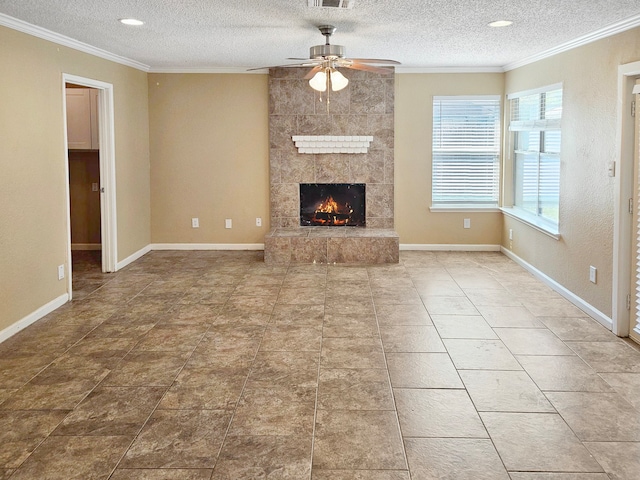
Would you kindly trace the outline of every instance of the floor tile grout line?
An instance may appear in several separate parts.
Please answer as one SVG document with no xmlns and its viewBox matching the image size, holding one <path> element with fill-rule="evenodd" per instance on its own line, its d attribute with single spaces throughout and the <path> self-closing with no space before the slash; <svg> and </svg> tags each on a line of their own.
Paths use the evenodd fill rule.
<svg viewBox="0 0 640 480">
<path fill-rule="evenodd" d="M 277 302 L 277 297 L 273 307 L 272 307 L 268 324 L 264 327 L 260 341 L 256 349 L 244 380 L 242 388 L 237 398 L 235 405 L 232 410 L 231 415 L 226 428 L 219 447 L 212 470 L 210 480 L 215 473 L 215 469 L 220 459 L 220 456 L 227 441 L 232 424 L 240 402 L 243 398 L 246 387 L 257 357 L 260 351 L 261 346 L 267 331 L 268 326 L 271 322 L 271 316 L 273 315 L 273 311 Z M 282 287 L 282 283 L 278 291 L 278 297 Z M 227 301 L 231 298 L 231 295 Z"/>
<path fill-rule="evenodd" d="M 394 414 L 396 423 L 400 437 L 400 443 L 404 460 L 406 466 L 406 470 L 411 478 L 411 473 L 409 461 L 406 451 L 404 439 L 404 436 L 400 422 L 396 399 L 394 390 L 392 386 L 388 362 L 380 329 L 380 327 L 376 305 L 373 294 L 373 290 L 371 287 L 371 277 L 369 268 L 367 268 L 367 274 L 369 281 L 369 286 L 374 314 L 378 331 L 378 336 L 386 370 L 387 376 L 388 387 L 390 391 L 391 398 L 394 408 Z M 406 268 L 402 262 L 401 264 L 406 272 Z"/>
<path fill-rule="evenodd" d="M 320 349 L 318 353 L 318 364 L 316 378 L 316 392 L 315 399 L 313 420 L 311 440 L 311 447 L 309 467 L 309 480 L 311 480 L 313 476 L 313 460 L 315 451 L 316 437 L 317 420 L 319 408 L 320 378 L 321 372 L 322 354 L 324 347 L 324 331 L 326 319 L 326 290 L 328 287 L 328 266 L 325 272 L 325 279 L 324 277 L 325 286 L 323 290 L 324 297 L 323 310 L 323 317 L 321 333 L 321 342 Z"/>
<path fill-rule="evenodd" d="M 139 436 L 150 419 L 156 411 L 158 406 L 162 400 L 164 396 L 170 387 L 171 386 L 167 386 L 165 391 L 147 417 L 144 422 L 142 422 L 140 427 L 135 435 L 134 435 L 126 449 L 125 448 L 123 452 L 119 459 L 114 466 L 107 478 L 108 480 L 112 477 L 127 454 Z"/>
<path fill-rule="evenodd" d="M 464 386 L 468 396 L 473 406 L 476 411 L 476 413 L 486 432 L 496 454 L 500 460 L 501 464 L 502 464 L 505 471 L 510 478 L 510 476 L 509 471 L 506 464 L 505 460 L 498 449 L 496 443 L 495 445 L 495 441 L 486 425 L 485 421 L 482 417 L 481 413 L 478 409 L 478 407 L 472 396 L 470 394 L 464 381 L 460 375 L 459 375 Z M 501 344 L 505 346 L 506 349 L 507 347 L 499 336 L 495 331 L 494 327 L 492 327 L 489 323 L 489 326 L 498 338 Z M 518 363 L 523 370 L 525 369 L 520 364 L 518 361 Z M 511 351 L 510 350 L 511 355 L 515 357 Z M 465 298 L 466 296 L 466 292 L 462 291 L 465 293 Z M 470 298 L 469 301 L 471 301 Z M 456 370 L 458 370 L 457 367 Z"/>
</svg>

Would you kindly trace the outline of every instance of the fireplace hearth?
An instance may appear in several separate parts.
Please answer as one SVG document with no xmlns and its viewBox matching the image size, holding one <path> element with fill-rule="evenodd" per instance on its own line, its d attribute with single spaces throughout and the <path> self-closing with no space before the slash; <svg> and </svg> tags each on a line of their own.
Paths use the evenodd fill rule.
<svg viewBox="0 0 640 480">
<path fill-rule="evenodd" d="M 334 227 L 345 226 L 362 227 L 366 225 L 365 197 L 365 184 L 352 184 L 340 183 L 322 184 L 318 183 L 308 184 L 302 183 L 300 187 L 300 226 L 327 226 Z"/>
</svg>

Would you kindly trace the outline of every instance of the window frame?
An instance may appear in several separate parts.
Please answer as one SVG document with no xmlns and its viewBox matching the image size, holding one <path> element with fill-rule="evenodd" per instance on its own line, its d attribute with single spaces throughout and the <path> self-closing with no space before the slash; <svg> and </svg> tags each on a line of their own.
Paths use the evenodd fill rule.
<svg viewBox="0 0 640 480">
<path fill-rule="evenodd" d="M 561 197 L 560 193 L 561 177 L 560 167 L 562 159 L 562 112 L 559 118 L 549 119 L 541 118 L 519 122 L 513 121 L 513 102 L 527 96 L 541 95 L 538 105 L 538 112 L 543 110 L 542 94 L 559 91 L 564 101 L 563 83 L 557 83 L 538 88 L 519 92 L 507 95 L 507 99 L 509 103 L 509 127 L 508 125 L 510 143 L 509 150 L 511 171 L 511 206 L 500 208 L 506 215 L 521 221 L 546 234 L 556 239 L 560 239 L 560 204 Z M 557 202 L 558 214 L 558 223 L 540 214 L 540 190 L 536 195 L 537 208 L 535 213 L 529 211 L 516 204 L 517 180 L 518 172 L 516 154 L 537 153 L 537 175 L 540 176 L 540 160 L 543 155 L 551 153 L 544 151 L 543 144 L 546 132 L 556 131 L 560 132 L 560 145 L 559 152 L 553 152 L 558 158 L 558 198 Z M 518 132 L 540 132 L 538 141 L 539 147 L 536 152 L 519 150 L 516 136 Z"/>
<path fill-rule="evenodd" d="M 502 124 L 503 116 L 503 96 L 499 94 L 488 94 L 484 95 L 432 95 L 432 124 L 431 133 L 432 137 L 431 154 L 431 193 L 429 210 L 433 212 L 461 212 L 465 211 L 482 212 L 500 212 L 502 165 L 502 148 L 503 128 Z M 436 160 L 436 101 L 450 101 L 452 100 L 462 102 L 466 101 L 470 102 L 474 100 L 494 101 L 497 108 L 494 147 L 486 147 L 486 155 L 495 155 L 495 168 L 497 172 L 495 182 L 495 201 L 464 201 L 456 202 L 434 201 Z M 476 155 L 482 155 L 481 150 Z"/>
</svg>

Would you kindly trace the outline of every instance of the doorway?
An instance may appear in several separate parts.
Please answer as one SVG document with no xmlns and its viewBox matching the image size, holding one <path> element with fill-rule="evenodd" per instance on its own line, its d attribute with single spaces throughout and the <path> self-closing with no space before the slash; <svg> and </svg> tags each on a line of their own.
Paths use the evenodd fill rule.
<svg viewBox="0 0 640 480">
<path fill-rule="evenodd" d="M 101 242 L 100 167 L 99 132 L 97 99 L 99 91 L 93 88 L 67 83 L 66 88 L 67 134 L 70 205 L 71 248 L 72 252 L 71 267 L 73 274 L 72 284 L 75 298 L 79 298 L 82 292 L 88 290 L 86 283 L 90 278 L 93 285 L 102 272 Z"/>
<path fill-rule="evenodd" d="M 68 289 L 70 300 L 74 296 L 73 270 L 76 266 L 81 269 L 96 268 L 98 273 L 115 272 L 117 259 L 116 228 L 115 177 L 113 85 L 73 75 L 63 74 L 65 145 L 67 154 L 66 171 L 67 185 Z M 81 262 L 74 265 L 74 258 Z"/>
<path fill-rule="evenodd" d="M 612 330 L 617 336 L 638 338 L 638 331 L 631 333 L 637 327 L 635 307 L 638 303 L 637 281 L 636 276 L 638 245 L 637 213 L 634 223 L 634 212 L 638 211 L 637 184 L 635 178 L 638 173 L 636 167 L 637 161 L 636 124 L 637 114 L 634 118 L 632 104 L 634 100 L 633 90 L 637 78 L 640 78 L 640 61 L 618 66 L 618 113 L 617 124 L 618 156 L 615 165 L 615 193 L 613 249 Z"/>
</svg>

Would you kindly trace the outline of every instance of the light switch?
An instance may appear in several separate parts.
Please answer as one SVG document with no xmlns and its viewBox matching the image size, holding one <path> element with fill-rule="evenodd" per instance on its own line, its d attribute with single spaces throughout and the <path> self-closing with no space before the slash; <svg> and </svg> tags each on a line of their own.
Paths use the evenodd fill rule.
<svg viewBox="0 0 640 480">
<path fill-rule="evenodd" d="M 590 266 L 589 269 L 589 278 L 590 282 L 595 283 L 593 284 L 597 283 L 597 271 L 596 267 L 592 266 Z"/>
</svg>

